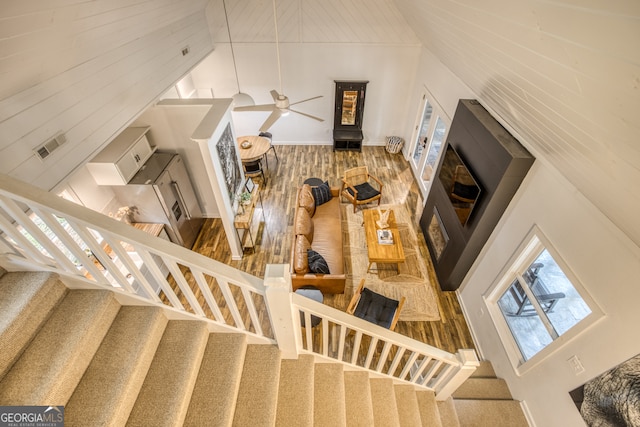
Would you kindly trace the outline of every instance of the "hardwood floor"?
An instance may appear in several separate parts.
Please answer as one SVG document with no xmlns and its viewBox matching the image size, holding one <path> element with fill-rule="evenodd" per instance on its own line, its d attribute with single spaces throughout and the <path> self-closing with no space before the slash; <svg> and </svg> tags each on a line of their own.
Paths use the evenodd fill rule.
<svg viewBox="0 0 640 427">
<path fill-rule="evenodd" d="M 388 154 L 383 147 L 363 147 L 362 152 L 333 152 L 331 146 L 277 146 L 279 163 L 271 152 L 268 157 L 267 186 L 262 186 L 261 178 L 255 179 L 261 186 L 263 209 L 258 208 L 255 214 L 253 233 L 255 244 L 254 250 L 247 250 L 242 260 L 232 260 L 222 223 L 220 219 L 207 219 L 193 250 L 258 277 L 264 277 L 266 264 L 280 264 L 289 262 L 292 239 L 291 233 L 295 200 L 295 188 L 301 185 L 306 178 L 317 177 L 327 181 L 333 186 L 339 186 L 344 170 L 356 166 L 365 165 L 369 167 L 369 172 L 379 178 L 384 183 L 382 204 L 404 204 L 410 212 L 418 235 L 419 249 L 429 268 L 433 272 L 426 244 L 418 223 L 422 210 L 423 201 L 408 162 L 399 154 Z M 398 322 L 396 332 L 451 352 L 464 348 L 475 348 L 455 293 L 440 291 L 435 278 L 432 274 L 431 279 L 438 296 L 442 320 L 435 322 Z M 326 295 L 323 302 L 344 311 L 352 295 Z"/>
</svg>

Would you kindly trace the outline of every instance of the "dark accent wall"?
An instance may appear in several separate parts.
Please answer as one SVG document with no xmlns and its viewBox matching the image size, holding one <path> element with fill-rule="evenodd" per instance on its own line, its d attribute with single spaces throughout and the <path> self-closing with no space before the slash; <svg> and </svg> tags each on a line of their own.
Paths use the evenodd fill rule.
<svg viewBox="0 0 640 427">
<path fill-rule="evenodd" d="M 460 100 L 457 107 L 446 141 L 456 150 L 481 188 L 480 196 L 465 225 L 461 224 L 449 196 L 450 189 L 445 189 L 439 178 L 442 166 L 442 156 L 431 187 L 420 222 L 430 253 L 440 285 L 443 290 L 454 290 L 458 288 L 535 160 L 533 156 L 475 100 Z M 432 241 L 429 236 L 429 226 L 435 209 L 436 208 L 449 239 L 437 258 Z"/>
</svg>

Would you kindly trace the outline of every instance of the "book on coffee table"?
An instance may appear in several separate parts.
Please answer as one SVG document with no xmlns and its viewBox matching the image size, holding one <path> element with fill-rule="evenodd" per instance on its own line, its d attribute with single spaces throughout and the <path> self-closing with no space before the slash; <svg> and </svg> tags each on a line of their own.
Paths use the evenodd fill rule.
<svg viewBox="0 0 640 427">
<path fill-rule="evenodd" d="M 393 243 L 393 236 L 391 232 L 391 230 L 385 229 L 378 229 L 377 231 L 378 243 L 383 245 L 385 244 L 392 245 Z"/>
</svg>

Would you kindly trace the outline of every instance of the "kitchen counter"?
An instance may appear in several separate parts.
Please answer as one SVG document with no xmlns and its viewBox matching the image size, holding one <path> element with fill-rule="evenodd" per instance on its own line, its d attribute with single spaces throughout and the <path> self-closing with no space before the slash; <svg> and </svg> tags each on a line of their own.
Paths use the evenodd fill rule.
<svg viewBox="0 0 640 427">
<path fill-rule="evenodd" d="M 133 226 L 138 229 L 146 232 L 149 234 L 153 235 L 154 237 L 158 237 L 161 233 L 164 227 L 164 224 L 152 223 L 132 223 Z"/>
<path fill-rule="evenodd" d="M 155 237 L 160 237 L 164 230 L 164 224 L 158 223 L 131 223 L 130 225 Z M 113 259 L 115 255 L 113 251 L 109 245 L 105 243 L 103 246 L 104 250 L 109 257 Z M 127 244 L 122 247 L 128 252 L 134 252 L 135 250 L 132 245 Z M 99 269 L 103 270 L 104 268 L 100 262 L 93 256 L 94 262 Z"/>
</svg>

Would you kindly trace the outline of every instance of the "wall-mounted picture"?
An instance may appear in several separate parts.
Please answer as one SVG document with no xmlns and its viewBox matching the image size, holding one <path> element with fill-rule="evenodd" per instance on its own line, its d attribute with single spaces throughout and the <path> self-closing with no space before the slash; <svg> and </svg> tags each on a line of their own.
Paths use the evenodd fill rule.
<svg viewBox="0 0 640 427">
<path fill-rule="evenodd" d="M 238 163 L 238 157 L 235 142 L 231 131 L 230 124 L 227 125 L 216 146 L 224 177 L 231 202 L 233 203 L 238 189 L 242 182 L 241 172 Z"/>
<path fill-rule="evenodd" d="M 587 425 L 591 427 L 630 426 L 640 426 L 640 355 L 637 355 L 584 384 L 584 385 L 570 392 L 570 394 Z"/>
</svg>

